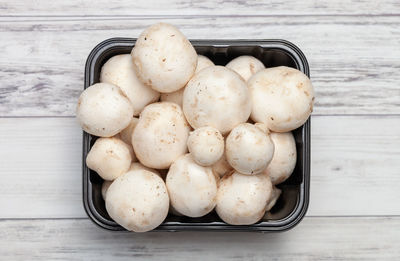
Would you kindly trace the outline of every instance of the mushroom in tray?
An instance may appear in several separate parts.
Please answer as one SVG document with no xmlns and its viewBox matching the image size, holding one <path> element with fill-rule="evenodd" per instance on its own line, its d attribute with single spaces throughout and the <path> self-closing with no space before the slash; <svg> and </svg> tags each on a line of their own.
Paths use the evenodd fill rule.
<svg viewBox="0 0 400 261">
<path fill-rule="evenodd" d="M 148 167 L 158 169 L 166 169 L 180 156 L 187 152 L 187 141 L 189 134 L 190 128 L 186 121 L 186 120 L 180 107 L 173 103 L 163 102 L 147 105 L 141 114 L 138 123 L 136 126 L 132 136 L 133 145 L 136 156 L 142 164 Z"/>
<path fill-rule="evenodd" d="M 89 87 L 82 92 L 78 100 L 76 116 L 83 130 L 93 135 L 103 137 L 110 137 L 115 135 L 128 126 L 133 116 L 133 108 L 131 103 L 127 97 L 122 92 L 120 88 L 114 85 L 106 83 L 98 83 Z"/>
<path fill-rule="evenodd" d="M 248 90 L 246 84 L 240 76 L 233 71 L 222 66 L 211 66 L 202 70 L 193 76 L 185 88 L 183 99 L 183 110 L 186 117 L 191 126 L 195 129 L 206 126 L 210 126 L 219 130 L 223 135 L 229 133 L 235 126 L 248 120 L 251 110 L 251 102 Z"/>
<path fill-rule="evenodd" d="M 213 210 L 216 203 L 216 197 L 218 188 L 217 183 L 218 181 L 211 168 L 198 165 L 190 154 L 186 154 L 174 162 L 171 166 L 167 175 L 166 183 L 172 205 L 175 210 L 183 215 L 191 217 L 201 217 Z"/>
<path fill-rule="evenodd" d="M 305 123 L 312 111 L 314 99 L 314 91 L 310 79 L 304 74 L 298 70 L 283 66 L 265 69 L 260 71 L 251 77 L 248 82 L 249 89 L 251 98 L 253 102 L 251 117 L 253 121 L 265 123 L 269 129 L 275 132 L 287 132 L 296 129 Z"/>
<path fill-rule="evenodd" d="M 111 181 L 115 179 L 125 173 L 129 168 L 131 164 L 132 160 L 130 150 L 130 146 L 117 138 L 114 137 L 110 138 L 98 138 L 89 152 L 86 158 L 86 164 L 88 168 L 93 170 L 97 172 L 103 179 Z"/>
<path fill-rule="evenodd" d="M 190 42 L 177 28 L 169 24 L 163 23 L 157 23 L 144 30 L 137 40 L 135 45 L 131 53 L 135 70 L 137 75 L 142 82 L 158 92 L 167 93 L 177 91 L 185 86 L 195 72 L 197 64 L 197 54 Z"/>
<path fill-rule="evenodd" d="M 168 214 L 169 206 L 169 199 L 167 190 L 164 181 L 157 175 L 152 172 L 142 169 L 132 170 L 117 178 L 110 186 L 107 191 L 106 198 L 106 209 L 111 218 L 119 224 L 128 230 L 138 232 L 145 232 L 154 229 L 162 223 Z"/>
<path fill-rule="evenodd" d="M 297 158 L 296 145 L 295 140 L 291 131 L 286 133 L 271 133 L 270 136 L 274 144 L 275 150 L 274 154 L 271 161 L 265 170 L 265 173 L 270 177 L 272 184 L 276 185 L 281 183 L 288 179 L 292 173 L 295 167 Z"/>
<path fill-rule="evenodd" d="M 265 68 L 264 64 L 259 60 L 252 56 L 243 55 L 245 56 L 240 56 L 230 61 L 226 66 L 228 68 L 236 72 L 246 81 L 248 81 L 250 77 L 259 71 Z"/>
<path fill-rule="evenodd" d="M 242 123 L 237 126 L 231 131 L 226 140 L 226 158 L 230 165 L 237 171 L 243 174 L 252 175 L 258 174 L 265 170 L 272 158 L 274 153 L 274 145 L 267 132 L 264 131 L 257 126 L 249 123 Z"/>
<path fill-rule="evenodd" d="M 220 132 L 216 129 L 208 126 L 199 128 L 190 133 L 188 140 L 188 149 L 192 156 L 195 162 L 203 166 L 210 166 L 217 162 L 222 156 L 224 152 L 224 139 Z"/>
<path fill-rule="evenodd" d="M 218 191 L 217 198 L 216 211 L 220 218 L 228 224 L 237 225 L 249 225 L 258 222 L 264 215 L 267 207 L 267 203 L 272 195 L 272 185 L 268 176 L 264 174 L 254 175 L 244 175 L 237 172 L 233 172 L 225 175 L 221 180 Z"/>
</svg>

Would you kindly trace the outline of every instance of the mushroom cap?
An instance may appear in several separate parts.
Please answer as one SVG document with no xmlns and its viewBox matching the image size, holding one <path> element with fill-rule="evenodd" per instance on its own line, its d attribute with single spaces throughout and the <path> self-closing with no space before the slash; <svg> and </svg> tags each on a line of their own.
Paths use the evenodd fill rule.
<svg viewBox="0 0 400 261">
<path fill-rule="evenodd" d="M 177 104 L 182 108 L 183 95 L 184 91 L 185 88 L 182 88 L 177 91 L 169 93 L 162 93 L 160 99 L 161 101 L 166 102 L 172 102 Z"/>
<path fill-rule="evenodd" d="M 207 57 L 202 55 L 198 55 L 198 57 L 196 69 L 195 73 L 197 73 L 203 69 L 212 66 L 214 66 L 214 63 Z"/>
<path fill-rule="evenodd" d="M 266 134 L 258 127 L 249 123 L 242 123 L 234 128 L 227 137 L 226 142 L 226 158 L 230 165 L 238 172 L 249 175 L 258 174 L 265 170 L 272 158 L 274 153 L 274 145 L 268 134 Z"/>
<path fill-rule="evenodd" d="M 86 164 L 88 168 L 93 170 L 97 172 L 103 179 L 111 181 L 115 179 L 123 174 L 128 171 L 132 160 L 131 155 L 129 151 L 129 145 L 125 143 L 121 140 L 117 138 L 113 137 L 111 138 L 99 138 L 97 139 L 87 155 L 86 160 Z"/>
<path fill-rule="evenodd" d="M 161 178 L 155 174 L 149 171 L 141 169 L 137 169 L 128 172 L 118 178 L 112 183 L 107 192 L 106 201 L 106 208 L 108 213 L 113 220 L 128 230 L 138 232 L 145 232 L 154 229 L 162 223 L 168 214 L 169 206 L 169 199 L 167 190 L 165 184 Z"/>
<path fill-rule="evenodd" d="M 140 162 L 147 167 L 159 169 L 166 169 L 180 156 L 187 152 L 187 141 L 189 134 L 190 128 L 186 121 L 186 120 L 180 107 L 174 103 L 164 102 L 150 104 L 144 108 L 140 116 L 139 121 L 133 133 L 132 140 L 135 153 Z"/>
<path fill-rule="evenodd" d="M 132 162 L 137 162 L 138 160 L 134 152 L 132 144 L 127 144 L 129 148 L 129 152 L 131 156 Z M 118 137 L 117 135 L 116 137 Z"/>
<path fill-rule="evenodd" d="M 157 170 L 150 168 L 149 168 L 145 166 L 139 162 L 133 162 L 130 166 L 129 170 L 128 171 L 136 170 L 141 169 L 149 171 L 159 176 L 160 178 L 161 176 L 161 175 L 158 170 Z"/>
<path fill-rule="evenodd" d="M 166 182 L 170 198 L 171 204 L 178 212 L 186 216 L 193 217 L 199 217 L 207 214 L 215 207 L 217 191 L 217 181 L 210 167 L 204 167 L 199 165 L 195 162 L 190 154 L 186 154 L 175 161 L 171 166 L 167 175 Z"/>
<path fill-rule="evenodd" d="M 282 66 L 265 69 L 257 73 L 249 79 L 248 84 L 249 89 L 253 103 L 251 118 L 256 122 L 266 123 L 270 130 L 277 132 L 285 132 L 293 130 L 299 127 L 305 123 L 312 111 L 314 99 L 314 91 L 310 79 L 304 74 L 296 69 Z"/>
<path fill-rule="evenodd" d="M 137 40 L 131 54 L 133 60 L 134 68 L 139 79 L 145 84 L 157 91 L 167 93 L 176 91 L 184 87 L 193 75 L 195 71 L 197 63 L 197 53 L 187 38 L 175 27 L 169 24 L 163 23 L 157 23 L 144 30 Z"/>
<path fill-rule="evenodd" d="M 265 68 L 264 64 L 259 60 L 252 56 L 243 55 L 245 56 L 240 56 L 230 61 L 226 66 L 228 68 L 236 72 L 247 82 L 252 75 Z"/>
<path fill-rule="evenodd" d="M 129 125 L 119 133 L 116 137 L 119 138 L 127 144 L 130 145 L 130 151 L 132 159 L 132 161 L 136 162 L 137 160 L 136 156 L 133 150 L 132 143 L 132 136 L 134 129 L 136 126 L 139 120 L 138 118 L 134 117 L 133 117 Z"/>
<path fill-rule="evenodd" d="M 109 187 L 112 183 L 112 181 L 109 181 L 105 180 L 102 185 L 101 190 L 101 194 L 103 199 L 105 200 L 106 198 L 107 191 Z"/>
<path fill-rule="evenodd" d="M 257 175 L 244 175 L 237 172 L 230 173 L 232 174 L 227 174 L 221 179 L 218 190 L 217 199 L 216 211 L 219 217 L 228 224 L 237 225 L 247 225 L 254 224 L 262 218 L 265 212 L 267 202 L 272 193 L 272 185 L 268 176 L 263 174 Z"/>
<path fill-rule="evenodd" d="M 106 83 L 97 83 L 85 89 L 81 94 L 78 101 L 76 116 L 84 131 L 96 136 L 107 137 L 113 136 L 128 126 L 133 115 L 133 108 L 131 103 L 127 97 L 122 92 L 118 86 Z"/>
<path fill-rule="evenodd" d="M 188 149 L 196 163 L 203 166 L 210 166 L 217 162 L 220 159 L 224 152 L 224 139 L 220 132 L 216 129 L 212 127 L 208 126 L 199 128 L 190 133 L 187 144 L 188 145 Z"/>
<path fill-rule="evenodd" d="M 276 203 L 282 192 L 280 189 L 275 186 L 273 186 L 272 192 L 271 196 L 267 202 L 267 204 L 266 211 L 270 211 Z"/>
<path fill-rule="evenodd" d="M 186 117 L 191 126 L 195 129 L 206 126 L 211 126 L 217 129 L 223 134 L 227 133 L 240 123 L 246 122 L 249 117 L 251 110 L 251 101 L 246 84 L 240 76 L 233 71 L 222 66 L 211 66 L 202 70 L 198 73 L 194 75 L 185 88 L 183 100 L 183 110 Z"/>
<path fill-rule="evenodd" d="M 132 135 L 134 130 L 136 126 L 139 121 L 139 119 L 135 117 L 133 117 L 130 122 L 128 126 L 119 133 L 119 138 L 124 141 L 124 142 L 128 144 L 132 144 Z"/>
<path fill-rule="evenodd" d="M 123 54 L 111 57 L 103 66 L 101 70 L 100 77 L 100 82 L 109 83 L 118 86 L 130 101 L 133 107 L 135 116 L 139 115 L 145 106 L 158 100 L 160 96 L 160 93 L 152 89 L 141 82 L 136 75 L 133 67 L 132 57 L 128 54 Z"/>
<path fill-rule="evenodd" d="M 293 172 L 296 165 L 297 156 L 296 145 L 295 140 L 291 131 L 286 133 L 271 133 L 270 136 L 274 144 L 275 150 L 273 157 L 271 161 L 265 170 L 265 171 L 271 180 L 272 184 L 276 185 L 281 183 L 288 179 Z"/>
<path fill-rule="evenodd" d="M 224 152 L 220 159 L 213 165 L 211 166 L 214 173 L 218 175 L 220 177 L 222 177 L 229 172 L 233 170 L 232 166 L 229 164 L 226 158 L 226 153 Z"/>
</svg>

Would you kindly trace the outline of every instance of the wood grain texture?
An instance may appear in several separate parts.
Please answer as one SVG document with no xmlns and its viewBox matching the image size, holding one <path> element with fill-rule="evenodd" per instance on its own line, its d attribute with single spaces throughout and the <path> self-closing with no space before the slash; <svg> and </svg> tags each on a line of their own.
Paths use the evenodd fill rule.
<svg viewBox="0 0 400 261">
<path fill-rule="evenodd" d="M 396 0 L 371 1 L 359 0 L 339 0 L 331 1 L 327 0 L 315 1 L 307 1 L 281 0 L 265 1 L 251 0 L 247 1 L 241 0 L 220 0 L 216 1 L 210 0 L 197 1 L 187 0 L 139 0 L 135 1 L 125 0 L 103 0 L 97 1 L 93 0 L 85 1 L 76 0 L 68 1 L 57 0 L 53 1 L 31 1 L 17 0 L 13 1 L 1 0 L 0 5 L 1 15 L 38 16 L 52 16 L 56 15 L 63 16 L 79 15 L 83 16 L 92 15 L 98 16 L 117 15 L 226 15 L 306 15 L 314 14 L 325 15 L 334 15 L 349 14 L 353 15 L 362 14 L 376 15 L 389 14 L 400 14 L 400 3 Z"/>
<path fill-rule="evenodd" d="M 77 220 L 22 220 L 0 221 L 0 252 L 4 260 L 109 260 L 236 260 L 397 260 L 400 256 L 400 217 L 384 218 L 306 218 L 297 227 L 286 233 L 263 234 L 259 233 L 207 232 L 185 232 L 177 233 L 155 232 L 139 234 L 111 232 L 103 230 L 90 223 L 89 219 Z"/>
<path fill-rule="evenodd" d="M 400 215 L 400 205 L 394 203 L 400 201 L 400 191 L 398 187 L 400 180 L 400 117 L 396 116 L 355 116 L 312 117 L 312 141 L 311 196 L 308 216 Z M 0 191 L 0 218 L 55 218 L 86 217 L 82 206 L 81 159 L 81 132 L 75 118 L 1 118 L 0 123 L 0 172 L 2 176 Z"/>
<path fill-rule="evenodd" d="M 306 17 L 276 17 L 272 18 L 256 17 L 239 19 L 234 17 L 144 19 L 140 18 L 69 18 L 69 22 L 63 18 L 26 21 L 22 18 L 2 18 L 0 25 L 0 48 L 4 51 L 0 52 L 0 116 L 72 116 L 75 112 L 76 101 L 83 88 L 83 77 L 85 60 L 91 49 L 98 43 L 105 39 L 118 36 L 137 37 L 145 26 L 160 21 L 170 22 L 178 26 L 190 38 L 208 39 L 213 38 L 247 38 L 251 39 L 270 38 L 280 38 L 289 40 L 298 45 L 305 53 L 310 63 L 311 75 L 316 91 L 314 114 L 400 114 L 400 76 L 398 72 L 400 64 L 400 20 L 397 16 L 391 17 L 348 17 L 344 16 Z"/>
</svg>

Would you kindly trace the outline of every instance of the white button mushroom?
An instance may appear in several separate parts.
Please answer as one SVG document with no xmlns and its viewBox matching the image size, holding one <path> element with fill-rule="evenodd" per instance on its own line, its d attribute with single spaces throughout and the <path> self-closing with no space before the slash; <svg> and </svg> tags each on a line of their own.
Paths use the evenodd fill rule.
<svg viewBox="0 0 400 261">
<path fill-rule="evenodd" d="M 136 156 L 134 152 L 132 144 L 127 144 L 129 148 L 129 152 L 131 156 L 132 162 L 136 162 L 138 161 Z"/>
<path fill-rule="evenodd" d="M 267 167 L 265 171 L 269 176 L 271 180 L 272 184 L 276 185 L 281 183 L 288 179 L 292 173 L 295 167 L 296 163 L 297 156 L 296 145 L 295 140 L 291 131 L 286 133 L 271 133 L 270 136 L 274 144 L 275 150 L 273 157 L 270 163 Z"/>
<path fill-rule="evenodd" d="M 186 88 L 182 88 L 177 91 L 169 93 L 162 93 L 161 96 L 160 100 L 163 101 L 172 102 L 177 104 L 182 107 L 183 96 L 184 90 Z M 215 65 L 214 64 L 211 60 L 204 56 L 200 55 L 198 55 L 197 65 L 195 73 L 207 67 L 211 66 Z"/>
<path fill-rule="evenodd" d="M 177 104 L 166 102 L 147 105 L 140 115 L 139 121 L 133 133 L 132 140 L 135 153 L 140 162 L 144 165 L 151 168 L 162 169 L 168 168 L 178 157 L 186 153 L 187 149 L 187 145 L 186 145 L 189 134 L 190 128 L 186 121 L 181 109 Z"/>
<path fill-rule="evenodd" d="M 197 63 L 197 53 L 189 41 L 177 28 L 169 24 L 163 23 L 157 23 L 147 28 L 139 37 L 131 53 L 133 60 L 134 68 L 139 79 L 144 83 L 157 91 L 167 93 L 176 91 L 184 87 L 193 75 L 195 71 Z"/>
<path fill-rule="evenodd" d="M 198 55 L 197 65 L 195 73 L 197 73 L 203 69 L 212 66 L 214 66 L 214 63 L 207 57 L 202 55 Z"/>
<path fill-rule="evenodd" d="M 235 170 L 243 174 L 251 175 L 260 173 L 265 170 L 272 158 L 274 153 L 274 145 L 268 134 L 267 134 L 255 125 L 247 123 L 243 123 L 234 128 L 228 136 L 226 140 L 226 156 L 229 163 Z"/>
<path fill-rule="evenodd" d="M 101 194 L 103 199 L 105 200 L 106 198 L 107 191 L 110 186 L 112 183 L 112 181 L 109 181 L 105 180 L 102 185 L 101 190 Z"/>
<path fill-rule="evenodd" d="M 199 217 L 207 214 L 215 207 L 217 191 L 217 181 L 210 167 L 204 167 L 199 165 L 195 162 L 190 154 L 186 154 L 175 161 L 171 166 L 167 175 L 166 183 L 172 206 L 180 213 L 186 216 L 193 217 Z"/>
<path fill-rule="evenodd" d="M 169 93 L 162 93 L 160 99 L 161 101 L 168 102 L 172 102 L 177 104 L 181 107 L 182 107 L 182 103 L 184 90 L 186 88 L 182 88 L 177 91 Z"/>
<path fill-rule="evenodd" d="M 97 172 L 103 179 L 111 181 L 128 171 L 132 161 L 130 152 L 129 151 L 129 145 L 125 143 L 121 140 L 117 138 L 113 137 L 114 138 L 101 138 L 97 139 L 91 149 L 87 155 L 86 160 L 86 164 L 88 168 L 93 170 Z"/>
<path fill-rule="evenodd" d="M 132 136 L 134 129 L 136 126 L 139 120 L 138 118 L 134 117 L 133 117 L 129 125 L 116 136 L 115 137 L 119 138 L 130 146 L 130 151 L 132 159 L 132 161 L 136 162 L 137 160 L 136 156 L 133 150 L 132 143 Z"/>
<path fill-rule="evenodd" d="M 160 177 L 161 177 L 160 173 L 156 170 L 151 168 L 149 168 L 138 162 L 133 162 L 130 167 L 128 171 L 135 170 L 139 170 L 137 169 L 141 170 L 140 169 L 149 171 L 159 176 Z"/>
<path fill-rule="evenodd" d="M 276 203 L 282 192 L 280 189 L 274 186 L 273 187 L 273 188 L 271 196 L 267 202 L 267 204 L 266 211 L 270 211 Z"/>
<path fill-rule="evenodd" d="M 118 178 L 112 183 L 107 192 L 106 199 L 106 208 L 108 213 L 113 220 L 128 230 L 138 232 L 145 232 L 154 229 L 162 223 L 168 214 L 169 206 L 169 199 L 165 184 L 161 178 L 155 174 L 146 170 L 140 169 L 136 169 L 128 172 Z"/>
<path fill-rule="evenodd" d="M 314 99 L 314 91 L 310 79 L 303 73 L 295 69 L 282 66 L 278 67 L 265 69 L 255 74 L 248 82 L 249 89 L 253 103 L 251 118 L 256 122 L 261 122 L 266 123 L 270 130 L 277 132 L 285 132 L 290 131 L 299 127 L 307 120 L 312 111 Z"/>
<path fill-rule="evenodd" d="M 133 108 L 131 103 L 127 97 L 122 92 L 119 87 L 106 83 L 98 83 L 89 87 L 83 91 L 79 98 L 77 107 L 76 116 L 80 124 L 85 131 L 93 135 L 104 137 L 110 137 L 115 135 L 128 126 L 133 116 Z"/>
<path fill-rule="evenodd" d="M 232 166 L 230 165 L 226 159 L 226 153 L 224 152 L 220 159 L 213 165 L 212 164 L 212 169 L 214 173 L 218 175 L 220 177 L 224 176 L 224 175 L 233 170 Z"/>
<path fill-rule="evenodd" d="M 206 126 L 211 126 L 217 129 L 223 134 L 227 133 L 240 123 L 246 122 L 249 117 L 251 110 L 251 101 L 246 84 L 240 76 L 233 71 L 222 66 L 212 66 L 204 69 L 194 75 L 185 88 L 183 102 L 183 111 L 188 121 L 194 129 Z"/>
<path fill-rule="evenodd" d="M 210 166 L 217 162 L 220 159 L 224 152 L 224 139 L 220 132 L 216 129 L 208 126 L 199 128 L 190 133 L 187 144 L 188 145 L 188 149 L 196 163 L 203 166 Z"/>
<path fill-rule="evenodd" d="M 221 179 L 218 191 L 217 198 L 216 212 L 220 218 L 228 224 L 237 225 L 247 225 L 254 224 L 262 218 L 265 212 L 267 202 L 272 193 L 272 185 L 268 176 L 263 174 L 257 175 L 245 175 L 235 172 L 231 174 L 227 174 Z"/>
<path fill-rule="evenodd" d="M 245 56 L 240 56 L 230 61 L 226 66 L 227 68 L 231 69 L 239 74 L 246 81 L 248 81 L 250 77 L 259 71 L 265 68 L 264 64 L 259 60 L 256 58 L 252 56 L 248 56 L 244 55 Z"/>
<path fill-rule="evenodd" d="M 119 133 L 119 138 L 123 141 L 128 144 L 132 144 L 132 135 L 134 130 L 136 126 L 139 121 L 139 119 L 135 117 L 133 117 L 130 122 L 128 126 Z"/>
<path fill-rule="evenodd" d="M 134 115 L 137 116 L 142 111 L 145 106 L 158 100 L 160 96 L 160 93 L 152 89 L 141 82 L 137 77 L 134 70 L 133 65 L 132 59 L 130 54 L 123 54 L 121 55 L 113 56 L 104 64 L 101 70 L 100 78 L 100 82 L 110 83 L 118 86 L 131 102 L 134 110 Z"/>
</svg>

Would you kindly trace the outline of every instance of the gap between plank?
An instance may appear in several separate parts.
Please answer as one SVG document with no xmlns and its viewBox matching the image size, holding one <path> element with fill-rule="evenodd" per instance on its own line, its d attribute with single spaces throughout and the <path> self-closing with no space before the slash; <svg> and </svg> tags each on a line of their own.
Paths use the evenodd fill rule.
<svg viewBox="0 0 400 261">
<path fill-rule="evenodd" d="M 309 14 L 255 14 L 253 15 L 249 14 L 239 15 L 231 14 L 227 14 L 195 15 L 165 14 L 141 15 L 0 15 L 0 17 L 9 18 L 46 18 L 64 18 L 101 18 L 105 17 L 112 18 L 154 18 L 158 17 L 175 18 L 183 18 L 187 17 L 200 18 L 229 17 L 334 17 L 339 16 L 348 17 L 352 17 L 356 16 L 361 17 L 369 17 L 392 16 L 400 16 L 400 13 L 390 13 L 368 14 L 345 14 L 341 13 L 333 14 L 325 14 L 321 13 L 319 14 L 311 13 Z"/>
<path fill-rule="evenodd" d="M 288 14 L 258 15 L 260 14 L 252 15 L 233 15 L 222 14 L 220 15 L 216 14 L 210 15 L 180 15 L 176 14 L 172 15 L 161 15 L 163 14 L 155 15 L 0 15 L 0 19 L 4 19 L 0 22 L 25 22 L 34 21 L 38 22 L 43 21 L 71 21 L 94 20 L 119 20 L 152 19 L 197 19 L 202 18 L 206 19 L 219 18 L 267 18 L 278 17 L 282 18 L 289 17 L 317 17 L 373 17 L 396 17 L 400 16 L 400 13 L 383 13 L 379 14 L 296 14 Z M 7 20 L 9 19 L 19 19 L 17 20 Z M 22 20 L 25 18 L 26 20 Z"/>
</svg>

